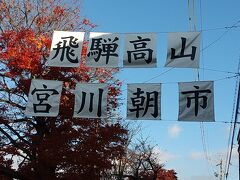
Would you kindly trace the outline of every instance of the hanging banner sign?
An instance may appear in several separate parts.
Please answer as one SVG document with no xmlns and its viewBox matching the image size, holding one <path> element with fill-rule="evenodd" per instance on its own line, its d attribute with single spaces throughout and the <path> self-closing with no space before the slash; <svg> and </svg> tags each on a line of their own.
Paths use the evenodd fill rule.
<svg viewBox="0 0 240 180">
<path fill-rule="evenodd" d="M 117 34 L 106 33 L 102 33 L 90 32 L 88 47 L 87 55 L 86 66 L 91 67 L 118 67 L 119 65 L 119 50 L 120 36 Z"/>
<path fill-rule="evenodd" d="M 136 67 L 143 68 L 152 67 L 156 67 L 157 63 L 156 59 L 156 43 L 157 35 L 153 33 L 147 33 L 143 34 L 126 34 L 125 37 L 125 49 L 124 53 L 123 66 L 126 67 L 133 67 L 138 68 Z"/>
<path fill-rule="evenodd" d="M 201 32 L 177 32 L 175 33 L 168 33 L 168 41 L 167 58 L 165 67 L 188 68 L 199 68 L 200 54 L 200 42 Z M 157 55 L 156 53 L 157 33 L 141 33 L 129 34 L 125 33 L 125 49 L 123 55 L 123 67 L 128 68 L 138 68 L 157 67 Z M 91 67 L 101 67 L 110 68 L 119 67 L 120 52 L 120 41 L 121 39 L 119 34 L 111 33 L 90 32 L 86 61 L 86 66 Z M 84 32 L 54 31 L 50 55 L 46 64 L 47 66 L 64 67 L 79 67 L 84 37 Z"/>
<path fill-rule="evenodd" d="M 179 33 L 168 33 L 168 43 L 167 58 L 166 62 L 165 67 L 188 68 L 199 68 L 200 52 L 200 32 L 185 32 Z"/>
<path fill-rule="evenodd" d="M 211 81 L 198 81 L 194 82 L 187 82 L 179 83 L 179 118 L 178 116 L 179 121 L 207 121 L 207 122 L 211 121 L 215 121 L 214 114 L 214 95 L 213 82 Z"/>
<path fill-rule="evenodd" d="M 59 111 L 59 107 L 61 94 L 62 88 L 62 83 L 61 81 L 47 80 L 43 80 L 33 79 L 31 83 L 28 99 L 28 102 L 26 107 L 25 114 L 31 116 L 45 116 L 54 117 L 58 115 Z"/>
<path fill-rule="evenodd" d="M 179 110 L 178 121 L 199 121 L 210 122 L 215 121 L 214 112 L 214 94 L 213 81 L 197 81 L 193 82 L 179 82 Z M 161 111 L 161 84 L 157 83 L 136 83 L 134 84 L 128 84 L 127 91 L 127 119 L 136 120 L 160 119 Z M 62 81 L 32 79 L 25 114 L 29 116 L 39 116 L 54 117 L 58 115 L 59 111 L 60 98 L 62 89 Z M 75 91 L 74 117 L 87 118 L 107 118 L 107 104 L 108 84 L 97 84 L 77 83 Z"/>
<path fill-rule="evenodd" d="M 74 113 L 73 117 L 93 118 L 106 118 L 107 116 L 107 101 L 108 85 L 106 84 L 88 84 L 80 83 L 76 85 L 75 94 L 75 100 Z"/>
<path fill-rule="evenodd" d="M 134 120 L 141 119 L 160 119 L 160 112 L 161 106 L 160 108 L 161 88 L 161 84 L 155 84 L 153 83 L 149 84 L 141 83 L 143 84 L 138 83 L 140 84 L 128 84 L 127 101 L 127 119 L 136 119 Z"/>
<path fill-rule="evenodd" d="M 58 31 L 54 31 L 52 43 L 51 48 L 50 55 L 47 62 L 46 61 L 46 66 L 65 67 L 79 67 L 80 63 L 82 48 L 82 46 L 84 38 L 84 32 L 76 32 Z"/>
</svg>

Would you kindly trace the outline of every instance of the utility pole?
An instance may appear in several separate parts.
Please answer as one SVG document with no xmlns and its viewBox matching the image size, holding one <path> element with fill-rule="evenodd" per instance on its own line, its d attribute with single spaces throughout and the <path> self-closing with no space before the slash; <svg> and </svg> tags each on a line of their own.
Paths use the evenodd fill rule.
<svg viewBox="0 0 240 180">
<path fill-rule="evenodd" d="M 237 95 L 236 105 L 235 110 L 235 116 L 234 120 L 233 124 L 234 122 L 232 133 L 231 146 L 229 156 L 227 161 L 228 161 L 224 175 L 225 173 L 226 177 L 227 180 L 228 176 L 228 175 L 231 162 L 232 152 L 234 140 L 235 135 L 236 125 L 238 122 L 238 120 L 240 116 L 240 57 L 239 59 L 238 71 L 237 82 L 238 90 L 236 95 Z M 240 170 L 239 169 L 239 174 L 240 174 Z M 239 180 L 240 180 L 240 175 L 239 176 Z M 239 144 L 239 141 L 238 142 Z M 240 163 L 240 160 L 239 161 Z"/>
<path fill-rule="evenodd" d="M 239 176 L 239 180 L 240 178 L 240 129 L 239 129 L 237 138 L 238 144 L 238 152 L 239 162 L 238 167 L 239 165 L 239 174 L 238 172 Z"/>
<path fill-rule="evenodd" d="M 219 180 L 223 180 L 223 160 L 221 159 L 219 164 L 215 165 L 218 166 L 219 166 L 220 170 L 218 176 L 219 176 Z"/>
</svg>

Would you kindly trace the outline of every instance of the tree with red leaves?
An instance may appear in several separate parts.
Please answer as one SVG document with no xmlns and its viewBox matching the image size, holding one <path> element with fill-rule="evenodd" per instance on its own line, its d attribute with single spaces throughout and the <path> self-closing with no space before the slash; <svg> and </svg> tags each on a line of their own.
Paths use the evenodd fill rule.
<svg viewBox="0 0 240 180">
<path fill-rule="evenodd" d="M 71 2 L 75 6 L 73 7 L 66 5 L 64 0 L 0 0 L 0 58 L 0 179 L 21 179 L 25 180 L 32 179 L 36 180 L 57 179 L 99 179 L 104 176 L 105 172 L 112 168 L 112 161 L 122 156 L 124 152 L 125 137 L 127 132 L 116 118 L 114 122 L 110 124 L 105 122 L 101 119 L 94 119 L 72 118 L 73 110 L 74 96 L 68 89 L 74 89 L 77 82 L 106 82 L 110 84 L 108 98 L 108 113 L 110 117 L 118 117 L 114 111 L 118 106 L 117 97 L 121 91 L 119 90 L 121 83 L 114 78 L 113 74 L 119 71 L 116 69 L 89 68 L 84 65 L 84 59 L 86 55 L 86 41 L 83 47 L 82 54 L 82 64 L 77 68 L 65 68 L 47 67 L 44 65 L 49 54 L 52 34 L 54 30 L 88 31 L 95 26 L 86 19 L 80 20 L 79 13 L 79 9 L 75 2 Z M 40 79 L 64 81 L 64 86 L 61 96 L 60 111 L 58 117 L 27 117 L 24 113 L 26 106 L 31 80 L 32 78 Z"/>
<path fill-rule="evenodd" d="M 168 170 L 164 168 L 164 164 L 160 163 L 161 156 L 158 151 L 156 147 L 149 144 L 148 138 L 144 139 L 143 138 L 139 139 L 133 141 L 134 136 L 139 133 L 139 129 L 131 129 L 127 136 L 127 140 L 125 150 L 126 148 L 126 153 L 120 158 L 115 161 L 112 169 L 111 176 L 112 177 L 114 176 L 118 180 L 126 179 L 131 180 L 177 180 L 177 173 L 173 170 Z"/>
</svg>

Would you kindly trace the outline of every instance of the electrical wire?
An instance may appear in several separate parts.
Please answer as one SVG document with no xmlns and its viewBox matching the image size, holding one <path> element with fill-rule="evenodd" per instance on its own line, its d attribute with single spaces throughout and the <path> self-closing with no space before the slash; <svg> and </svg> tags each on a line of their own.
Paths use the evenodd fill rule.
<svg viewBox="0 0 240 180">
<path fill-rule="evenodd" d="M 200 128 L 201 140 L 204 153 L 204 154 L 208 167 L 211 167 L 210 168 L 206 168 L 208 169 L 209 176 L 210 174 L 211 176 L 210 169 L 211 168 L 211 171 L 213 171 L 214 174 L 212 163 L 211 165 L 210 160 L 210 158 L 208 153 L 207 138 L 207 137 L 205 133 L 205 128 L 203 122 L 200 122 Z M 200 32 L 202 32 L 202 26 L 203 22 L 202 13 L 202 4 L 201 0 L 200 1 Z M 203 70 L 203 79 L 204 77 L 204 63 L 203 59 L 204 60 L 203 56 L 204 54 L 203 50 L 200 51 L 201 55 Z M 196 32 L 196 17 L 194 12 L 194 29 Z M 200 79 L 200 74 L 199 72 L 200 68 L 198 68 L 197 70 L 197 74 L 198 82 Z M 194 0 L 193 1 L 193 13 L 195 10 Z M 201 42 L 201 47 L 203 47 L 203 39 Z"/>
<path fill-rule="evenodd" d="M 239 22 L 240 24 L 240 20 L 239 20 L 236 22 L 225 31 L 216 39 L 208 45 L 201 50 L 203 51 L 207 49 L 215 44 L 225 36 L 231 29 L 236 27 Z"/>
<path fill-rule="evenodd" d="M 239 76 L 240 75 L 234 75 L 232 76 L 228 76 L 221 78 L 213 80 L 210 80 L 215 82 L 218 81 L 222 81 L 223 80 L 235 78 Z M 164 72 L 147 80 L 141 83 L 144 83 L 142 84 L 146 83 L 150 82 L 150 81 L 159 77 L 167 73 L 165 70 Z M 174 81 L 172 82 L 159 82 L 162 84 L 178 84 L 179 82 Z M 169 69 L 168 73 L 170 71 Z"/>
<path fill-rule="evenodd" d="M 206 71 L 219 72 L 223 73 L 234 74 L 238 75 L 240 73 L 231 71 L 224 70 L 220 70 L 208 68 L 197 68 L 200 70 Z M 172 67 L 169 69 L 165 71 L 167 72 L 172 70 L 173 69 L 179 69 L 175 67 Z M 130 69 L 132 68 L 119 67 L 118 68 L 122 70 L 125 69 L 123 70 Z M 154 69 L 161 69 L 164 67 L 154 67 Z M 164 75 L 165 73 L 165 72 L 163 73 Z M 140 69 L 139 67 L 138 69 Z M 118 73 L 117 71 L 116 73 Z"/>
<path fill-rule="evenodd" d="M 146 120 L 146 121 L 150 122 L 148 121 L 161 122 L 172 123 L 176 123 L 176 121 L 180 123 L 186 123 L 184 122 L 193 123 L 197 123 L 194 121 L 183 121 L 175 119 L 166 119 L 152 120 L 148 120 L 150 119 Z M 234 122 L 232 122 L 221 120 L 216 120 L 214 121 L 198 121 L 196 122 L 201 122 L 202 124 L 202 122 L 210 124 L 234 124 Z M 145 121 L 144 119 L 134 120 L 130 120 L 126 118 L 128 117 L 124 117 L 121 119 L 131 121 Z M 240 122 L 237 122 L 237 124 L 240 124 Z M 209 157 L 208 159 L 210 159 Z"/>
<path fill-rule="evenodd" d="M 95 31 L 91 31 L 91 33 L 105 33 L 118 34 L 122 35 L 123 33 L 123 35 L 128 34 L 139 34 L 139 33 L 143 34 L 147 34 L 151 33 L 156 34 L 160 34 L 173 33 L 180 32 L 178 31 L 159 31 L 139 32 L 140 31 L 136 32 L 107 32 Z M 229 30 L 227 31 L 234 29 L 240 28 L 240 25 L 237 25 L 240 21 L 239 19 L 238 21 L 230 26 L 226 26 L 213 28 L 209 28 L 200 30 L 202 32 L 214 31 L 225 30 Z M 198 29 L 195 30 L 198 31 Z"/>
<path fill-rule="evenodd" d="M 153 77 L 143 82 L 144 83 L 148 82 L 161 76 L 167 73 L 173 69 L 175 68 L 171 68 L 161 73 L 160 74 Z"/>
</svg>

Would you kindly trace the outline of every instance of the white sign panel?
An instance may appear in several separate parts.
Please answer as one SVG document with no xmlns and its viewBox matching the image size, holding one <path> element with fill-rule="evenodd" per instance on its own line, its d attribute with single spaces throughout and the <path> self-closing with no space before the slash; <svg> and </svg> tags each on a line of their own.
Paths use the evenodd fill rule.
<svg viewBox="0 0 240 180">
<path fill-rule="evenodd" d="M 178 119 L 181 121 L 214 121 L 214 86 L 212 81 L 197 81 L 195 82 L 189 82 L 179 83 L 179 115 Z"/>
<path fill-rule="evenodd" d="M 76 85 L 75 94 L 75 96 L 74 117 L 93 118 L 106 118 L 107 116 L 107 101 L 108 85 L 106 84 L 88 84 L 80 83 Z"/>
<path fill-rule="evenodd" d="M 157 35 L 153 33 L 147 33 L 143 34 L 126 34 L 125 37 L 125 45 L 124 58 L 123 63 L 124 67 L 137 67 L 141 68 L 152 67 L 156 67 L 157 63 L 156 58 L 156 43 Z"/>
<path fill-rule="evenodd" d="M 161 110 L 160 104 L 161 88 L 161 84 L 157 84 L 153 83 L 149 84 L 141 83 L 143 84 L 138 83 L 140 84 L 128 84 L 127 101 L 127 119 L 151 119 L 155 120 L 156 119 L 160 119 L 160 108 Z"/>
<path fill-rule="evenodd" d="M 183 33 L 177 32 L 179 33 L 168 33 L 168 43 L 167 58 L 166 62 L 165 67 L 189 68 L 199 68 L 200 52 L 200 32 L 181 32 Z"/>
<path fill-rule="evenodd" d="M 47 80 L 43 80 L 33 79 L 31 83 L 28 99 L 28 101 L 26 109 L 25 114 L 31 116 L 46 116 L 53 117 L 57 116 L 59 112 L 59 108 L 60 100 L 62 89 L 62 83 L 61 81 Z"/>
<path fill-rule="evenodd" d="M 119 61 L 119 47 L 120 37 L 118 34 L 104 33 L 99 33 L 91 32 L 90 34 L 88 46 L 87 56 L 86 65 L 90 67 L 118 67 Z"/>
<path fill-rule="evenodd" d="M 84 32 L 76 32 L 58 31 L 54 31 L 52 43 L 51 48 L 50 55 L 47 62 L 46 63 L 47 66 L 64 67 L 79 67 L 80 63 L 82 48 L 82 46 L 84 38 Z"/>
</svg>

